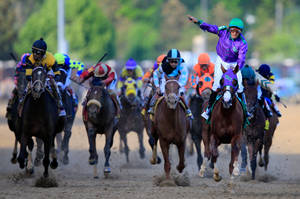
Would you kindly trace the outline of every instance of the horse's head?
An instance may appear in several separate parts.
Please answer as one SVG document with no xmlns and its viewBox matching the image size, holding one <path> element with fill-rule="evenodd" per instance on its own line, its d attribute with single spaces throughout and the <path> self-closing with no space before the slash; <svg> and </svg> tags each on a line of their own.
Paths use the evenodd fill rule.
<svg viewBox="0 0 300 199">
<path fill-rule="evenodd" d="M 221 67 L 223 74 L 221 79 L 220 82 L 222 94 L 223 94 L 222 101 L 224 108 L 230 108 L 232 104 L 232 100 L 234 95 L 237 90 L 238 86 L 237 76 L 236 74 L 238 71 L 238 66 L 236 66 L 234 70 L 231 69 L 225 70 L 223 66 L 221 64 Z"/>
<path fill-rule="evenodd" d="M 180 95 L 179 91 L 180 87 L 179 82 L 178 83 L 179 76 L 174 77 L 170 78 L 166 76 L 165 77 L 166 81 L 165 86 L 165 94 L 164 92 L 165 99 L 169 108 L 171 109 L 175 109 L 180 99 Z"/>
<path fill-rule="evenodd" d="M 21 98 L 23 94 L 27 84 L 26 75 L 25 76 L 25 71 L 21 71 L 23 72 L 19 72 L 18 77 L 17 84 L 16 86 L 19 98 Z"/>
<path fill-rule="evenodd" d="M 257 93 L 257 88 L 258 84 L 257 82 L 255 83 L 251 82 L 251 84 L 249 84 L 249 80 L 248 82 L 245 78 L 243 81 L 244 88 L 244 92 L 247 99 L 247 108 L 250 114 L 254 115 L 254 113 L 258 104 Z"/>
<path fill-rule="evenodd" d="M 125 88 L 125 97 L 127 101 L 130 105 L 134 105 L 133 106 L 138 104 L 137 101 L 137 86 L 136 82 L 133 78 L 129 77 L 130 78 L 127 78 L 124 84 Z"/>
<path fill-rule="evenodd" d="M 91 118 L 96 118 L 98 113 L 99 113 L 102 107 L 103 102 L 102 101 L 104 100 L 101 100 L 104 94 L 104 86 L 93 86 L 90 91 L 89 94 L 89 96 L 87 96 L 87 108 L 88 116 Z"/>
<path fill-rule="evenodd" d="M 203 101 L 208 101 L 212 92 L 212 89 L 210 88 L 206 88 L 201 92 L 201 96 L 203 99 Z"/>
<path fill-rule="evenodd" d="M 40 66 L 33 68 L 32 72 L 31 87 L 32 96 L 36 99 L 39 98 L 44 91 L 45 89 L 45 85 L 46 81 L 47 73 L 46 69 L 43 67 Z"/>
</svg>

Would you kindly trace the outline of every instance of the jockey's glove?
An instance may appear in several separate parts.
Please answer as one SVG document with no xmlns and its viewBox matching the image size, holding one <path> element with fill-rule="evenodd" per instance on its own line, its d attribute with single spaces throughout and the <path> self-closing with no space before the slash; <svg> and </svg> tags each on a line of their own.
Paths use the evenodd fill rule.
<svg viewBox="0 0 300 199">
<path fill-rule="evenodd" d="M 277 95 L 275 95 L 275 100 L 278 102 L 280 102 L 280 97 Z"/>
</svg>

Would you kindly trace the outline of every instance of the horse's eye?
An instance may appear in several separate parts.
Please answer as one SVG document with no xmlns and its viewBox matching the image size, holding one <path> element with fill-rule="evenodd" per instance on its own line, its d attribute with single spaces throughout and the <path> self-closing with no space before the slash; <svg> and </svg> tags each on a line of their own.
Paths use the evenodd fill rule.
<svg viewBox="0 0 300 199">
<path fill-rule="evenodd" d="M 233 80 L 233 86 L 237 86 L 237 80 Z"/>
</svg>

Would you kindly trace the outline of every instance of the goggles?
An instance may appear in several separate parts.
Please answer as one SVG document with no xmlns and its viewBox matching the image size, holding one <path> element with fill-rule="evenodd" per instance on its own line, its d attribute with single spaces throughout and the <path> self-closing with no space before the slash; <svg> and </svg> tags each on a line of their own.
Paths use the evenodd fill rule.
<svg viewBox="0 0 300 199">
<path fill-rule="evenodd" d="M 171 63 L 176 63 L 176 65 L 179 61 L 179 59 L 168 59 L 168 62 Z"/>
<path fill-rule="evenodd" d="M 234 33 L 241 33 L 241 30 L 237 28 L 230 28 L 229 32 L 230 30 L 230 33 L 236 32 Z"/>
<path fill-rule="evenodd" d="M 40 49 L 34 48 L 32 48 L 32 53 L 35 54 L 40 55 L 44 55 L 45 53 L 45 51 Z"/>
</svg>

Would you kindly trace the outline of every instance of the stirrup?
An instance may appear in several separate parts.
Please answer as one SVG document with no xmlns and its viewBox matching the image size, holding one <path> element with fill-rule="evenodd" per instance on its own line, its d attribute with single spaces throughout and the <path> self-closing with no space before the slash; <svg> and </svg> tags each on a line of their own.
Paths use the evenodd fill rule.
<svg viewBox="0 0 300 199">
<path fill-rule="evenodd" d="M 201 115 L 204 119 L 208 120 L 210 115 L 210 110 L 208 107 Z"/>
<path fill-rule="evenodd" d="M 60 109 L 59 116 L 60 117 L 66 116 L 66 112 L 63 108 L 61 111 Z"/>
<path fill-rule="evenodd" d="M 187 109 L 186 113 L 186 117 L 189 117 L 192 121 L 194 119 L 193 115 L 190 109 Z"/>
<path fill-rule="evenodd" d="M 144 117 L 146 113 L 146 111 L 144 107 L 141 112 L 141 113 Z"/>
</svg>

